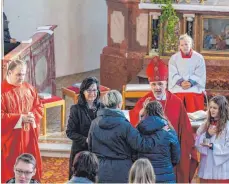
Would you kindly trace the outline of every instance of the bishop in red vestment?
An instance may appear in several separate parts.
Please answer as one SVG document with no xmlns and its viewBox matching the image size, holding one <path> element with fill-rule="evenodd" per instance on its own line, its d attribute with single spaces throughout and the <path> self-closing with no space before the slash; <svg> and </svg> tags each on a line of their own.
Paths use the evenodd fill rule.
<svg viewBox="0 0 229 184">
<path fill-rule="evenodd" d="M 196 150 L 194 146 L 194 138 L 191 125 L 185 108 L 183 104 L 179 98 L 175 95 L 171 93 L 166 90 L 167 83 L 168 71 L 167 67 L 158 57 L 154 57 L 148 66 L 146 71 L 152 90 L 152 91 L 138 101 L 133 110 L 130 111 L 130 121 L 135 127 L 138 123 L 144 106 L 150 101 L 156 100 L 160 101 L 164 109 L 165 114 L 173 126 L 177 133 L 181 148 L 181 158 L 180 163 L 176 166 L 175 170 L 176 176 L 176 181 L 179 183 L 187 183 L 191 181 L 194 175 L 196 169 L 198 165 L 197 158 L 197 154 Z"/>
<path fill-rule="evenodd" d="M 40 181 L 41 177 L 41 168 L 42 164 L 39 147 L 38 146 L 38 138 L 39 134 L 40 122 L 43 112 L 43 106 L 40 101 L 38 97 L 37 93 L 34 87 L 24 81 L 26 72 L 26 65 L 22 61 L 16 60 L 17 61 L 12 61 L 9 65 L 7 73 L 7 79 L 3 81 L 1 85 L 2 89 L 1 94 L 1 182 L 4 183 L 8 180 L 14 177 L 14 164 L 17 157 L 23 153 L 28 153 L 32 154 L 35 158 L 37 163 L 35 179 Z"/>
</svg>

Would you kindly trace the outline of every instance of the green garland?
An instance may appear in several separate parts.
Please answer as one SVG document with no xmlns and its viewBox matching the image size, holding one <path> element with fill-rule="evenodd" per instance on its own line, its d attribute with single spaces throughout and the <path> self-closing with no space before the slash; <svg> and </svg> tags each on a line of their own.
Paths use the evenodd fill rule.
<svg viewBox="0 0 229 184">
<path fill-rule="evenodd" d="M 175 31 L 175 29 L 179 21 L 179 19 L 177 15 L 176 14 L 175 10 L 172 5 L 173 0 L 151 0 L 152 3 L 156 4 L 163 4 L 161 7 L 161 11 L 160 22 L 159 27 L 160 25 L 162 29 L 163 27 L 163 34 L 164 32 L 163 38 L 163 42 L 160 42 L 159 45 L 159 53 L 160 55 L 164 53 L 166 51 L 175 51 L 177 47 L 178 36 L 179 36 Z"/>
</svg>

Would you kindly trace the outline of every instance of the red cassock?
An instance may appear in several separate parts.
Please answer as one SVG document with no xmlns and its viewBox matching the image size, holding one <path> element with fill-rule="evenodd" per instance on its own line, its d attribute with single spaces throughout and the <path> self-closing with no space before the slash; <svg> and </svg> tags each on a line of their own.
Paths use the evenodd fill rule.
<svg viewBox="0 0 229 184">
<path fill-rule="evenodd" d="M 186 110 L 186 111 L 191 113 L 199 110 L 204 110 L 204 95 L 203 93 L 199 94 L 195 93 L 175 93 L 176 96 L 180 98 L 182 102 L 184 102 Z"/>
<path fill-rule="evenodd" d="M 197 156 L 197 152 L 194 145 L 194 138 L 191 125 L 184 106 L 180 99 L 173 94 L 167 91 L 166 98 L 168 100 L 164 100 L 160 101 L 164 109 L 165 113 L 166 116 L 173 126 L 177 133 L 181 148 L 181 159 L 179 164 L 175 167 L 176 179 L 178 183 L 190 183 L 195 173 L 195 171 L 198 165 Z M 146 98 L 151 97 L 152 102 L 155 98 L 152 92 L 149 92 L 149 93 L 138 101 L 134 108 L 129 112 L 130 116 L 130 121 L 134 127 L 135 126 L 137 125 L 139 121 L 139 112 L 142 108 L 143 106 L 143 102 L 144 102 Z M 190 156 L 191 154 L 191 158 L 190 160 Z"/>
<path fill-rule="evenodd" d="M 14 177 L 14 165 L 17 157 L 23 153 L 28 153 L 32 154 L 35 158 L 37 163 L 35 179 L 40 181 L 41 177 L 41 170 L 42 164 L 38 142 L 40 123 L 43 113 L 43 106 L 40 101 L 38 97 L 35 89 L 29 84 L 25 82 L 19 86 L 10 85 L 7 81 L 3 81 L 1 87 L 2 87 L 1 100 L 1 182 L 4 183 L 8 180 Z M 26 113 L 31 112 L 35 115 L 36 127 L 35 129 L 30 123 L 30 130 L 25 132 L 23 128 L 14 128 L 20 118 L 20 114 Z"/>
</svg>

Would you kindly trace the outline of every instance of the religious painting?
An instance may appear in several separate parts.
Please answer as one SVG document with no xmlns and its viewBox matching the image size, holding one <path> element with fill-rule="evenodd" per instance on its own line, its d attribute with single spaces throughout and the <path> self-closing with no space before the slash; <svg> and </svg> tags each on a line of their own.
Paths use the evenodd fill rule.
<svg viewBox="0 0 229 184">
<path fill-rule="evenodd" d="M 202 33 L 201 38 L 202 36 L 201 43 L 201 52 L 203 53 L 207 53 L 212 54 L 210 53 L 218 54 L 229 53 L 229 17 L 225 17 L 207 16 L 202 16 Z"/>
</svg>

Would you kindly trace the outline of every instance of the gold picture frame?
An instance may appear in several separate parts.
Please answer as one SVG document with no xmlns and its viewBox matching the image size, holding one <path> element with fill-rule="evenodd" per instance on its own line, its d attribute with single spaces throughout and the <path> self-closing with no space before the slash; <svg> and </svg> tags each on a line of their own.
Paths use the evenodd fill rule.
<svg viewBox="0 0 229 184">
<path fill-rule="evenodd" d="M 200 16 L 200 52 L 201 54 L 214 55 L 228 55 L 229 53 L 229 17 L 227 16 L 213 16 L 204 15 Z"/>
</svg>

